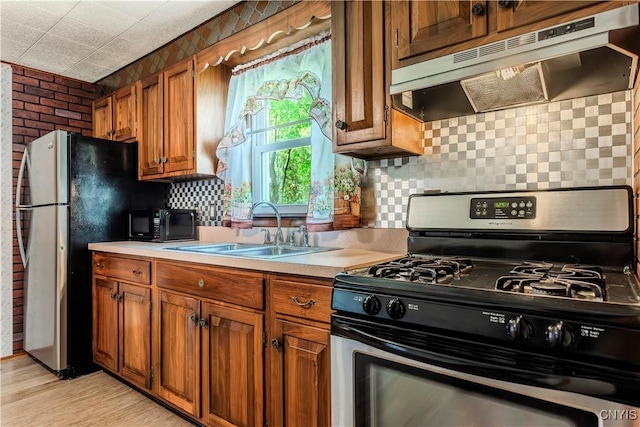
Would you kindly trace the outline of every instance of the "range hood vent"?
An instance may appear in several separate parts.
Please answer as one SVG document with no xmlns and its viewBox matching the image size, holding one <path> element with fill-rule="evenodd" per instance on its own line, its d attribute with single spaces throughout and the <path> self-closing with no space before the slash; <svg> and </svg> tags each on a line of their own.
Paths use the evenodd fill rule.
<svg viewBox="0 0 640 427">
<path fill-rule="evenodd" d="M 576 98 L 631 89 L 638 71 L 638 57 L 640 49 L 639 4 L 633 4 L 581 19 L 503 40 L 464 51 L 393 70 L 391 90 L 394 107 L 422 121 L 430 121 L 531 104 Z"/>
</svg>

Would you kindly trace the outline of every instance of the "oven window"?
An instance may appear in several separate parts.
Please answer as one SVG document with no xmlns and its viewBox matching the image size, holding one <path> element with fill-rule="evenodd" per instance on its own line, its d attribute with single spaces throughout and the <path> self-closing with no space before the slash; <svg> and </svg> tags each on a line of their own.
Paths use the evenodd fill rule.
<svg viewBox="0 0 640 427">
<path fill-rule="evenodd" d="M 598 426 L 598 419 L 595 414 L 455 378 L 450 377 L 362 354 L 355 353 L 355 412 L 356 426 L 422 426 L 507 426 L 511 427 L 522 426 Z"/>
</svg>

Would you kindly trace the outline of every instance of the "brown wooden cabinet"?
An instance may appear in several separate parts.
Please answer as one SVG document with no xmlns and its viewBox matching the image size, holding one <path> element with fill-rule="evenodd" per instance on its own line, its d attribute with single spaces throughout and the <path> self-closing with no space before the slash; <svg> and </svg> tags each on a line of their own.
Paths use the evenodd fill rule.
<svg viewBox="0 0 640 427">
<path fill-rule="evenodd" d="M 267 419 L 269 425 L 282 426 L 328 426 L 331 422 L 330 387 L 330 348 L 331 280 L 305 279 L 280 275 L 272 275 L 269 281 L 270 308 L 269 313 L 269 338 L 267 355 L 268 367 L 268 394 Z"/>
<path fill-rule="evenodd" d="M 200 301 L 194 298 L 163 291 L 159 291 L 157 299 L 158 305 L 155 321 L 155 339 L 154 358 L 156 385 L 155 391 L 159 397 L 196 418 L 200 416 L 200 389 L 199 385 L 200 373 Z"/>
<path fill-rule="evenodd" d="M 134 84 L 117 91 L 111 95 L 97 100 L 93 102 L 92 114 L 93 126 L 93 137 L 119 141 L 126 141 L 133 140 L 136 136 L 136 88 Z"/>
<path fill-rule="evenodd" d="M 139 175 L 142 180 L 148 176 L 159 175 L 163 173 L 164 158 L 163 141 L 163 117 L 164 81 L 162 73 L 144 79 L 137 82 L 139 127 L 137 133 L 139 156 Z"/>
<path fill-rule="evenodd" d="M 334 152 L 365 158 L 383 158 L 416 155 L 422 154 L 420 127 L 419 123 L 398 112 L 391 110 L 391 102 L 388 89 L 390 83 L 389 50 L 389 40 L 385 24 L 385 2 L 356 1 L 332 1 L 333 97 L 333 146 Z M 403 126 L 406 131 L 403 138 L 394 137 L 391 126 Z"/>
<path fill-rule="evenodd" d="M 150 261 L 109 256 L 102 254 L 93 254 L 93 356 L 96 363 L 128 380 L 141 388 L 151 389 L 151 290 L 147 281 L 149 276 L 143 277 L 143 271 L 150 269 Z M 129 275 L 133 275 L 133 280 L 136 284 L 124 282 Z"/>
<path fill-rule="evenodd" d="M 138 128 L 139 156 L 139 178 L 143 180 L 170 180 L 176 177 L 202 177 L 214 175 L 217 162 L 215 155 L 215 148 L 223 136 L 224 116 L 230 71 L 226 66 L 210 67 L 195 75 L 193 59 L 188 59 L 177 64 L 160 73 L 137 82 L 139 127 Z"/>
<path fill-rule="evenodd" d="M 155 319 L 156 354 L 157 390 L 158 396 L 208 425 L 239 426 L 262 426 L 264 418 L 263 340 L 264 322 L 264 279 L 261 273 L 244 272 L 187 263 L 173 263 L 158 261 L 156 265 L 156 281 L 160 306 Z"/>
<path fill-rule="evenodd" d="M 389 22 L 393 40 L 391 59 L 393 69 L 472 48 L 596 13 L 622 6 L 629 3 L 625 1 L 569 1 L 565 2 L 524 0 L 472 1 L 434 0 L 395 0 L 390 2 Z"/>
<path fill-rule="evenodd" d="M 263 407 L 263 373 L 264 369 L 263 360 L 263 314 L 230 307 L 220 304 L 205 302 L 202 306 L 202 383 L 202 420 L 206 425 L 264 426 Z"/>
<path fill-rule="evenodd" d="M 398 55 L 400 60 L 486 35 L 488 31 L 488 24 L 487 1 L 446 1 L 407 1 L 393 2 L 392 11 L 392 26 L 395 32 Z"/>
</svg>

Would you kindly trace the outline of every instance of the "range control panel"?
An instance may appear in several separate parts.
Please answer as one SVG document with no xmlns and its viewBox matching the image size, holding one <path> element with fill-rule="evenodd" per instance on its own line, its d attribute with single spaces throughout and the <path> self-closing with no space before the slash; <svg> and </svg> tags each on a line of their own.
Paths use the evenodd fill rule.
<svg viewBox="0 0 640 427">
<path fill-rule="evenodd" d="M 527 197 L 494 197 L 472 198 L 470 206 L 470 219 L 534 219 L 536 216 L 536 198 L 529 196 Z"/>
</svg>

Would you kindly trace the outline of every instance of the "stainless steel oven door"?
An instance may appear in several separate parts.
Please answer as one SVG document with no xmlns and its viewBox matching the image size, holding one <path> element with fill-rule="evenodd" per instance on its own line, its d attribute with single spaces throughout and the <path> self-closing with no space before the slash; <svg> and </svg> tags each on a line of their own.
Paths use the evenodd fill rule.
<svg viewBox="0 0 640 427">
<path fill-rule="evenodd" d="M 376 348 L 353 339 L 331 335 L 331 368 L 332 426 L 493 426 L 640 426 L 640 407 L 629 406 L 575 393 L 513 383 L 465 373 L 414 360 Z"/>
</svg>

